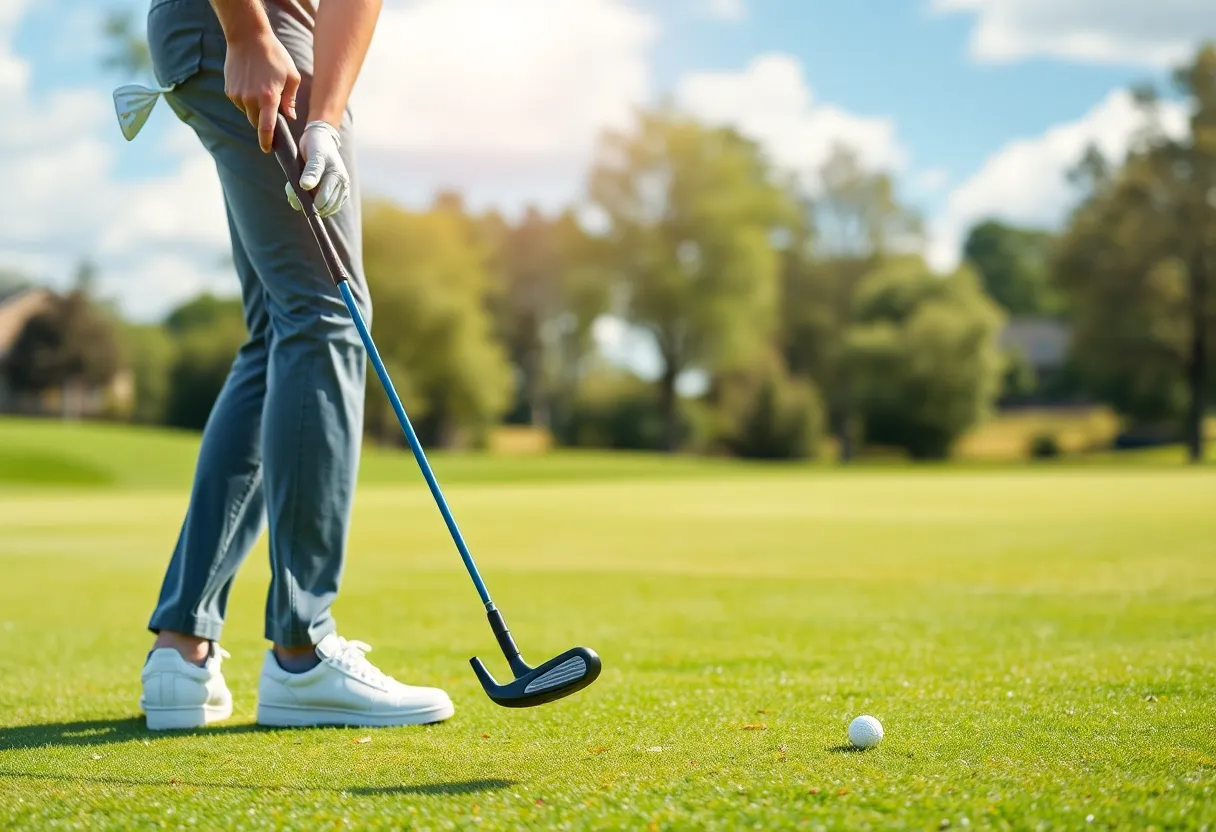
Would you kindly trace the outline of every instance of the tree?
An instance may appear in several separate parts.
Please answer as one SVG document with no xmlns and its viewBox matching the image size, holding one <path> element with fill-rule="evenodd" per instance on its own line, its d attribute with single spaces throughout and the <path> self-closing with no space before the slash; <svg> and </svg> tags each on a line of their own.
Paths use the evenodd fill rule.
<svg viewBox="0 0 1216 832">
<path fill-rule="evenodd" d="M 488 289 L 487 254 L 477 246 L 466 217 L 442 206 L 424 213 L 410 212 L 382 203 L 368 205 L 364 223 L 364 263 L 374 303 L 372 325 L 378 348 L 423 442 L 438 445 L 454 445 L 463 435 L 475 444 L 484 441 L 487 431 L 507 404 L 510 393 L 510 369 L 499 345 L 494 341 L 486 302 Z M 373 434 L 401 441 L 395 419 L 378 384 L 368 384 L 367 427 Z"/>
<path fill-rule="evenodd" d="M 113 11 L 104 18 L 102 26 L 102 34 L 108 50 L 102 61 L 104 68 L 132 76 L 150 72 L 153 66 L 146 37 L 137 27 L 134 14 L 122 11 Z"/>
<path fill-rule="evenodd" d="M 616 370 L 600 370 L 589 373 L 577 390 L 569 418 L 560 425 L 558 435 L 563 444 L 582 447 L 608 448 L 616 450 L 649 451 L 662 450 L 666 441 L 664 420 L 655 386 L 626 371 Z M 681 431 L 687 426 L 681 422 Z"/>
<path fill-rule="evenodd" d="M 168 425 L 189 430 L 203 430 L 216 401 L 223 388 L 240 347 L 247 337 L 246 327 L 240 319 L 225 318 L 205 326 L 190 328 L 175 339 L 173 362 L 169 371 L 167 399 L 165 405 L 165 420 Z"/>
<path fill-rule="evenodd" d="M 123 364 L 131 370 L 134 384 L 134 404 L 130 417 L 132 421 L 144 424 L 161 424 L 167 420 L 170 391 L 170 375 L 176 359 L 176 344 L 161 325 L 147 325 L 125 324 L 120 327 L 120 341 L 122 346 Z"/>
<path fill-rule="evenodd" d="M 819 252 L 833 258 L 863 260 L 878 258 L 919 245 L 923 232 L 921 216 L 898 202 L 894 180 L 886 172 L 866 170 L 857 151 L 838 142 L 818 171 L 820 191 L 811 202 Z"/>
<path fill-rule="evenodd" d="M 550 221 L 531 208 L 517 225 L 503 228 L 498 239 L 493 304 L 498 332 L 518 375 L 517 412 L 531 424 L 550 428 L 568 415 L 583 362 L 592 347 L 591 326 L 607 306 L 609 286 L 598 242 L 584 231 L 570 210 Z"/>
<path fill-rule="evenodd" d="M 965 268 L 945 278 L 934 274 L 919 257 L 904 257 L 888 261 L 864 277 L 858 288 L 854 325 L 849 333 L 846 359 L 852 368 L 854 405 L 863 422 L 865 439 L 872 444 L 902 447 L 915 459 L 946 458 L 955 440 L 987 414 L 1000 391 L 1004 366 L 997 343 L 1002 317 L 999 309 L 983 291 L 976 274 Z"/>
<path fill-rule="evenodd" d="M 846 359 L 847 334 L 853 322 L 856 289 L 862 278 L 898 249 L 910 247 L 918 241 L 921 230 L 920 216 L 898 203 L 890 175 L 864 169 L 855 151 L 837 144 L 818 172 L 820 192 L 804 200 L 804 219 L 795 229 L 794 243 L 783 252 L 783 287 L 781 325 L 781 344 L 790 372 L 811 378 L 822 393 L 831 430 L 837 437 L 841 459 L 846 462 L 852 457 L 857 439 L 857 417 L 853 411 L 852 366 Z"/>
<path fill-rule="evenodd" d="M 25 275 L 18 272 L 6 269 L 0 268 L 0 301 L 27 289 L 33 284 Z"/>
<path fill-rule="evenodd" d="M 82 290 L 75 290 L 64 296 L 55 296 L 48 309 L 31 317 L 25 324 L 10 350 L 5 368 L 10 384 L 15 390 L 34 393 L 55 389 L 62 389 L 64 413 L 68 415 L 72 397 L 67 395 L 70 391 L 107 384 L 112 380 L 120 365 L 120 352 L 110 321 L 96 310 Z"/>
<path fill-rule="evenodd" d="M 613 264 L 624 285 L 626 317 L 652 334 L 662 363 L 658 384 L 666 450 L 675 450 L 680 436 L 676 382 L 686 370 L 697 367 L 713 373 L 748 360 L 761 348 L 774 327 L 777 295 L 778 263 L 769 235 L 789 218 L 790 207 L 757 146 L 731 129 L 707 127 L 667 109 L 641 113 L 633 134 L 607 133 L 601 141 L 590 181 L 591 197 L 607 216 Z"/>
<path fill-rule="evenodd" d="M 1216 103 L 1216 44 L 1201 49 L 1192 63 L 1176 71 L 1175 82 L 1191 104 L 1190 134 L 1176 138 L 1161 129 L 1156 96 L 1146 89 L 1137 93 L 1147 117 L 1125 162 L 1113 165 L 1091 148 L 1073 180 L 1088 188 L 1071 218 L 1055 264 L 1056 277 L 1069 296 L 1075 319 L 1074 353 L 1088 387 L 1135 424 L 1181 424 L 1192 462 L 1204 458 L 1203 424 L 1215 345 L 1211 336 L 1216 319 Z"/>
<path fill-rule="evenodd" d="M 168 425 L 189 430 L 202 430 L 221 391 L 240 347 L 248 337 L 240 298 L 219 298 L 205 292 L 171 309 L 160 328 L 127 327 L 126 336 L 131 352 L 136 388 L 136 418 L 160 418 Z"/>
<path fill-rule="evenodd" d="M 181 338 L 195 331 L 227 327 L 236 324 L 243 326 L 244 316 L 242 301 L 238 298 L 219 298 L 209 292 L 205 292 L 177 306 L 165 317 L 164 328 L 172 337 Z"/>
<path fill-rule="evenodd" d="M 1051 283 L 1050 264 L 1052 236 L 1044 231 L 1019 228 L 993 220 L 988 220 L 978 224 L 971 229 L 964 243 L 963 255 L 977 271 L 988 294 L 1012 316 L 1053 316 L 1062 312 L 1062 300 Z"/>
<path fill-rule="evenodd" d="M 722 442 L 727 450 L 738 457 L 770 460 L 810 458 L 816 456 L 824 427 L 823 409 L 817 389 L 810 379 L 790 376 L 779 354 L 769 351 L 746 369 L 724 374 L 719 378 L 713 394 L 720 410 Z"/>
</svg>

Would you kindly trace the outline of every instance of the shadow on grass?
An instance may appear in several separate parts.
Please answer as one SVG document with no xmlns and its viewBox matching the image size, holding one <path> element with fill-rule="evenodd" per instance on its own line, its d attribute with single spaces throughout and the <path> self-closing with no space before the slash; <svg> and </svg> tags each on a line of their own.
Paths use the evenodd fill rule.
<svg viewBox="0 0 1216 832">
<path fill-rule="evenodd" d="M 419 785 L 408 785 L 348 788 L 343 791 L 349 794 L 365 796 L 401 794 L 436 795 L 459 795 L 498 790 L 515 785 L 515 781 L 495 778 Z"/>
<path fill-rule="evenodd" d="M 153 786 L 177 788 L 183 787 L 245 790 L 261 792 L 274 791 L 305 793 L 327 792 L 359 796 L 404 795 L 462 795 L 503 789 L 515 785 L 515 781 L 493 778 L 423 784 L 408 784 L 370 787 L 337 787 L 323 788 L 282 784 L 246 783 L 173 778 L 137 778 L 131 777 L 72 775 L 58 773 L 12 772 L 0 770 L 0 780 L 9 779 L 130 786 Z"/>
<path fill-rule="evenodd" d="M 841 745 L 833 746 L 826 749 L 829 753 L 838 754 L 857 754 L 864 753 L 865 750 L 849 744 L 843 744 Z"/>
<path fill-rule="evenodd" d="M 160 732 L 149 731 L 142 716 L 121 719 L 99 720 L 14 726 L 0 726 L 0 751 L 49 747 L 88 747 L 151 739 L 192 735 L 203 736 L 222 736 L 250 733 L 263 733 L 276 730 L 253 724 L 209 727 L 197 729 Z"/>
<path fill-rule="evenodd" d="M 198 729 L 158 732 L 149 731 L 142 716 L 120 719 L 84 721 L 0 727 L 0 752 L 61 747 L 92 747 L 177 737 L 222 737 L 245 734 L 260 734 L 314 729 L 275 728 L 251 724 L 207 727 Z M 7 771 L 0 767 L 0 781 L 8 778 L 21 780 L 89 783 L 130 786 L 156 786 L 288 791 L 293 792 L 328 792 L 364 796 L 391 795 L 460 795 L 502 789 L 514 785 L 515 781 L 498 778 L 487 778 L 433 783 L 321 788 L 286 784 L 255 783 L 185 778 L 146 778 L 105 775 L 23 772 Z"/>
</svg>

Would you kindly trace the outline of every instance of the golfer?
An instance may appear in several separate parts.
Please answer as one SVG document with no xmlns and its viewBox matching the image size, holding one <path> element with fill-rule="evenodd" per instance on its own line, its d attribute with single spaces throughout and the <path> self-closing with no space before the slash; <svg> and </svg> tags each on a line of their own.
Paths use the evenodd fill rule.
<svg viewBox="0 0 1216 832">
<path fill-rule="evenodd" d="M 265 524 L 268 528 L 272 575 L 265 611 L 265 637 L 273 644 L 264 657 L 258 692 L 257 722 L 277 726 L 420 724 L 445 720 L 454 707 L 443 690 L 405 685 L 386 675 L 367 660 L 368 644 L 339 637 L 331 610 L 341 581 L 361 444 L 366 354 L 341 297 L 335 291 L 293 193 L 288 197 L 284 174 L 270 151 L 278 111 L 286 114 L 305 165 L 300 184 L 312 193 L 350 275 L 350 285 L 369 324 L 371 312 L 361 253 L 361 219 L 351 116 L 347 104 L 380 12 L 381 0 L 152 0 L 148 16 L 148 39 L 155 74 L 171 107 L 213 156 L 221 183 L 248 333 L 205 427 L 188 509 L 148 628 L 157 635 L 142 672 L 142 706 L 150 729 L 192 728 L 230 717 L 233 702 L 220 670 L 225 653 L 219 646 L 231 584 Z"/>
</svg>

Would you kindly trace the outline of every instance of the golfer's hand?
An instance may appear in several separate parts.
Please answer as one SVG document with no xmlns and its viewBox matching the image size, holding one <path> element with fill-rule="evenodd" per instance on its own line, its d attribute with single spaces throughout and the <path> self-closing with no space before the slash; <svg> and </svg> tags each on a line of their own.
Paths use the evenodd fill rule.
<svg viewBox="0 0 1216 832">
<path fill-rule="evenodd" d="M 314 203 L 321 217 L 328 217 L 342 208 L 349 197 L 350 183 L 349 175 L 339 151 L 341 144 L 340 134 L 336 128 L 324 121 L 310 121 L 306 127 L 300 141 L 300 153 L 306 162 L 300 177 L 300 188 L 310 191 L 315 190 Z M 297 210 L 303 210 L 289 182 L 286 187 L 289 203 Z"/>
<path fill-rule="evenodd" d="M 251 124 L 258 129 L 259 143 L 263 152 L 271 152 L 277 117 L 280 108 L 291 120 L 296 118 L 296 97 L 301 78 L 289 53 L 272 33 L 243 40 L 229 41 L 225 65 L 225 94 L 246 116 Z"/>
</svg>

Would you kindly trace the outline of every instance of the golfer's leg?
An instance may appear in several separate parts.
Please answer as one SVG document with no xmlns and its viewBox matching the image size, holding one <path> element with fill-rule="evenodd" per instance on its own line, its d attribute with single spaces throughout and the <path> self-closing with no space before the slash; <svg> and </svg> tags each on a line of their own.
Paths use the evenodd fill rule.
<svg viewBox="0 0 1216 832">
<path fill-rule="evenodd" d="M 231 216 L 253 273 L 262 287 L 269 328 L 265 401 L 261 416 L 262 473 L 273 578 L 267 604 L 266 636 L 279 645 L 308 647 L 335 629 L 330 610 L 340 580 L 361 438 L 366 355 L 343 301 L 332 284 L 304 218 L 290 207 L 284 192 L 285 178 L 273 155 L 261 152 L 254 128 L 225 95 L 223 74 L 226 49 L 222 30 L 209 4 L 191 1 L 154 5 L 149 17 L 149 37 L 171 44 L 164 51 L 190 70 L 186 80 L 158 73 L 161 83 L 180 82 L 166 100 L 195 131 L 215 160 Z M 351 286 L 366 316 L 370 314 L 362 271 L 357 191 L 345 208 L 326 222 L 351 276 Z M 288 49 L 305 79 L 298 94 L 298 111 L 306 114 L 311 86 L 312 34 L 290 17 L 268 6 L 276 34 Z M 355 168 L 349 119 L 343 130 L 343 152 L 349 170 Z M 291 129 L 303 130 L 303 119 Z"/>
<path fill-rule="evenodd" d="M 261 256 L 273 332 L 263 430 L 273 575 L 266 608 L 266 636 L 276 644 L 287 648 L 313 646 L 336 629 L 330 610 L 338 590 L 344 561 L 362 437 L 367 355 L 345 305 L 330 279 L 305 222 L 285 201 L 279 174 L 266 194 L 250 194 L 249 206 L 263 218 Z M 362 273 L 358 201 L 353 201 L 326 223 L 341 257 L 351 274 L 352 287 L 364 315 L 371 315 Z M 343 151 L 351 146 L 346 135 Z"/>
<path fill-rule="evenodd" d="M 273 578 L 267 603 L 266 636 L 280 648 L 312 648 L 314 664 L 306 669 L 280 665 L 281 650 L 267 651 L 259 684 L 258 723 L 277 725 L 357 724 L 398 725 L 438 721 L 452 716 L 452 702 L 441 689 L 405 685 L 381 675 L 367 661 L 359 644 L 338 637 L 330 610 L 341 578 L 361 442 L 366 354 L 345 304 L 331 281 L 303 216 L 291 209 L 284 192 L 285 178 L 273 156 L 260 152 L 255 130 L 223 94 L 224 42 L 208 3 L 192 2 L 165 3 L 152 9 L 178 7 L 208 18 L 178 40 L 187 51 L 201 42 L 200 72 L 168 97 L 178 114 L 193 127 L 216 160 L 230 214 L 249 263 L 263 289 L 269 331 L 265 396 L 261 425 L 262 468 Z M 351 288 L 364 318 L 372 315 L 362 268 L 359 194 L 349 115 L 342 126 L 344 160 L 354 183 L 347 206 L 325 222 L 350 275 Z M 281 41 L 287 46 L 304 78 L 297 98 L 299 111 L 306 114 L 311 86 L 311 37 L 283 16 L 271 16 Z M 150 14 L 149 32 L 158 31 Z"/>
<path fill-rule="evenodd" d="M 235 160 L 225 188 L 247 188 L 248 226 L 242 224 L 242 235 L 266 286 L 272 334 L 263 440 L 273 577 L 267 608 L 266 635 L 280 648 L 316 646 L 310 661 L 295 666 L 281 648 L 265 656 L 259 686 L 257 719 L 260 724 L 286 726 L 334 724 L 380 726 L 428 723 L 447 719 L 455 712 L 450 698 L 441 689 L 407 685 L 382 676 L 368 661 L 359 645 L 336 636 L 330 610 L 341 576 L 361 442 L 366 355 L 347 308 L 330 280 L 305 220 L 287 205 L 280 174 L 259 178 L 255 173 L 264 160 L 250 130 L 248 156 Z M 349 203 L 325 223 L 347 268 L 361 313 L 370 321 L 367 289 L 362 271 L 359 188 L 349 118 L 342 131 L 344 161 L 353 181 Z M 359 683 L 348 671 L 353 667 L 366 679 L 380 679 L 374 684 Z M 307 101 L 307 75 L 300 100 Z"/>
<path fill-rule="evenodd" d="M 264 518 L 261 461 L 261 427 L 269 353 L 269 324 L 263 290 L 240 238 L 230 199 L 226 196 L 232 251 L 241 288 L 248 339 L 239 350 L 219 398 L 214 405 L 204 431 L 188 510 L 149 627 L 160 634 L 158 645 L 171 635 L 213 640 L 220 637 L 231 580 L 259 534 Z M 205 147 L 213 152 L 218 143 L 216 132 L 204 113 L 217 94 L 223 98 L 223 64 L 222 33 L 206 3 L 153 3 L 148 16 L 148 39 L 153 66 L 159 82 L 178 86 L 167 100 L 182 121 L 194 129 Z"/>
<path fill-rule="evenodd" d="M 269 351 L 269 323 L 262 291 L 230 216 L 234 261 L 241 282 L 245 321 L 250 336 L 239 350 L 225 384 L 211 412 L 204 431 L 188 510 L 162 587 L 159 602 L 148 626 L 152 631 L 189 635 L 213 641 L 220 639 L 232 579 L 258 537 L 264 522 L 261 435 Z"/>
<path fill-rule="evenodd" d="M 329 610 L 339 589 L 362 436 L 366 352 L 340 295 L 333 285 L 304 218 L 290 207 L 284 193 L 285 178 L 274 157 L 259 150 L 254 130 L 217 87 L 213 100 L 192 102 L 214 127 L 216 137 L 211 147 L 243 246 L 264 289 L 270 330 L 267 387 L 261 427 L 264 483 L 272 574 L 266 613 L 266 637 L 282 647 L 311 647 L 336 628 Z M 366 317 L 371 314 L 362 269 L 359 204 L 356 188 L 348 205 L 326 223 L 350 276 L 351 286 Z M 354 172 L 353 138 L 347 128 L 342 139 L 347 168 Z M 307 105 L 310 86 L 307 75 L 298 99 L 302 112 Z"/>
<path fill-rule="evenodd" d="M 140 702 L 149 730 L 198 727 L 230 716 L 233 701 L 221 673 L 222 655 L 211 641 L 219 637 L 230 578 L 252 543 L 261 519 L 260 464 L 260 416 L 263 406 L 268 349 L 266 321 L 249 300 L 261 298 L 256 281 L 243 283 L 249 340 L 238 353 L 204 432 L 189 506 L 150 626 L 159 636 L 141 671 L 142 691 Z M 154 71 L 160 84 L 178 86 L 169 102 L 180 118 L 207 142 L 187 102 L 195 92 L 218 82 L 223 89 L 223 65 L 205 67 L 200 5 L 187 2 L 154 2 L 148 12 L 148 41 Z M 235 233 L 232 246 L 240 269 L 243 257 Z"/>
</svg>

